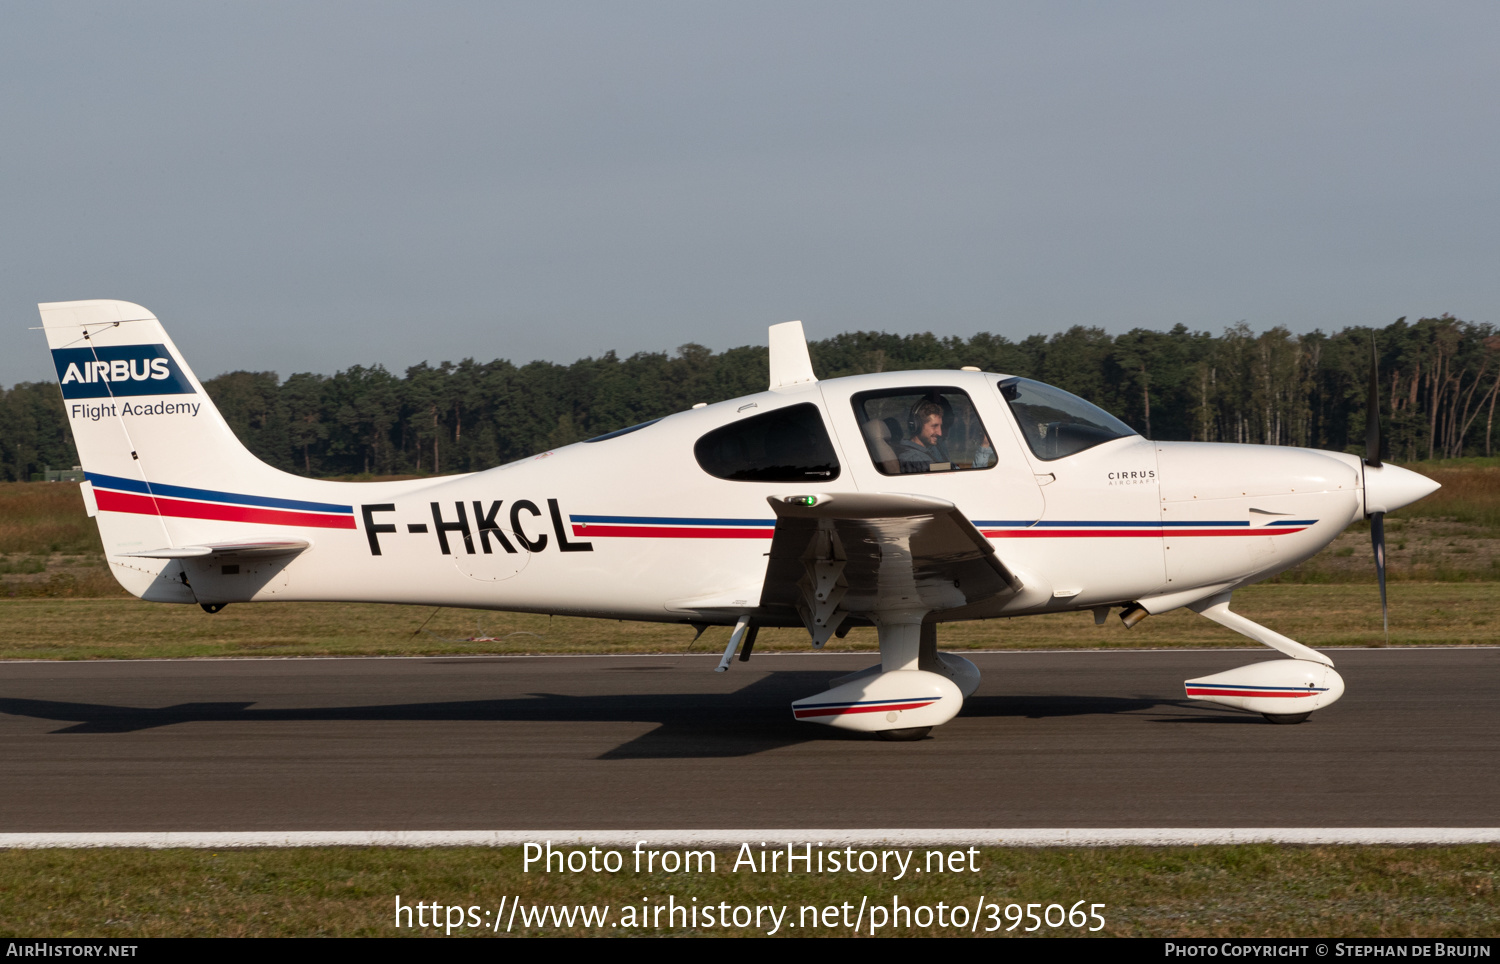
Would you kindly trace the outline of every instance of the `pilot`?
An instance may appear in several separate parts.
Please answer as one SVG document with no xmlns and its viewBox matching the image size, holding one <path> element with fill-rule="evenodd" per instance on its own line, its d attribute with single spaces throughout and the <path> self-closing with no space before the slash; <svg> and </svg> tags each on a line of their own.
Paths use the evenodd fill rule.
<svg viewBox="0 0 1500 964">
<path fill-rule="evenodd" d="M 928 472 L 933 463 L 945 463 L 949 460 L 942 441 L 943 433 L 944 412 L 940 403 L 930 400 L 922 400 L 912 407 L 909 422 L 910 437 L 900 442 L 895 451 L 902 474 Z"/>
</svg>

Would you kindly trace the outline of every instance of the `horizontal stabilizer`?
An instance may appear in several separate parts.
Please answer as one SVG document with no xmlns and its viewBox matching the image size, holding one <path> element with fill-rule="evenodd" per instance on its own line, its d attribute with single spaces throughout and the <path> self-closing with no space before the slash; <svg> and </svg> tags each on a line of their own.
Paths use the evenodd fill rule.
<svg viewBox="0 0 1500 964">
<path fill-rule="evenodd" d="M 285 539 L 263 540 L 219 543 L 190 546 L 172 547 L 118 554 L 124 556 L 158 559 L 179 559 L 209 556 L 270 557 L 297 554 L 310 547 L 310 542 L 305 540 Z"/>
</svg>

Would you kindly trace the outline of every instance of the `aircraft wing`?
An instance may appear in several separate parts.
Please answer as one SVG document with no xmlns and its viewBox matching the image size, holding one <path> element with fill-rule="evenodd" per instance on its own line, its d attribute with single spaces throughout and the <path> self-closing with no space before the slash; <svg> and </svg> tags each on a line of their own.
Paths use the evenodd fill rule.
<svg viewBox="0 0 1500 964">
<path fill-rule="evenodd" d="M 1020 591 L 1020 580 L 999 560 L 991 544 L 953 504 L 942 499 L 906 494 L 840 493 L 831 495 L 768 497 L 777 518 L 761 601 L 762 608 L 793 610 L 813 634 L 815 645 L 821 646 L 849 616 L 868 618 L 886 612 L 944 612 Z"/>
</svg>

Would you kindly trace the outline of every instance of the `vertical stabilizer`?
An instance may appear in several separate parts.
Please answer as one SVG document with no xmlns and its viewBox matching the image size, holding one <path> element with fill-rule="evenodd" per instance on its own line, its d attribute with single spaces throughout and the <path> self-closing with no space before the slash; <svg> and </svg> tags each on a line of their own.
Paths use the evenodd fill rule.
<svg viewBox="0 0 1500 964">
<path fill-rule="evenodd" d="M 802 324 L 799 320 L 770 326 L 769 331 L 770 375 L 770 389 L 775 390 L 816 382 Z"/>
<path fill-rule="evenodd" d="M 285 487 L 288 476 L 260 461 L 242 445 L 213 404 L 158 320 L 141 306 L 119 301 L 93 300 L 39 305 L 65 408 L 86 477 L 85 500 L 94 499 L 103 544 L 114 573 L 131 592 L 141 595 L 163 565 L 133 558 L 137 553 L 215 540 L 242 538 L 248 520 L 272 531 L 292 514 L 281 509 L 303 507 L 271 496 Z M 313 523 L 355 528 L 346 506 L 319 508 Z M 172 591 L 191 600 L 182 583 Z M 150 598 L 165 598 L 159 586 Z"/>
</svg>

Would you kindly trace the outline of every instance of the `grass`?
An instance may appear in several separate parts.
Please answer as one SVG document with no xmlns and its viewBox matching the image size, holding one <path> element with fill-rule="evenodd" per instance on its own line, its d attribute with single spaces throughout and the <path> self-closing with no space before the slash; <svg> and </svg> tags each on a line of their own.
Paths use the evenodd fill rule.
<svg viewBox="0 0 1500 964">
<path fill-rule="evenodd" d="M 1500 534 L 1500 459 L 1469 459 L 1419 463 L 1406 466 L 1442 484 L 1443 488 L 1432 495 L 1399 511 L 1399 518 L 1449 519 L 1466 526 L 1475 526 L 1490 530 L 1492 534 Z"/>
<path fill-rule="evenodd" d="M 67 483 L 0 483 L 0 598 L 66 598 L 119 597 L 126 595 L 107 570 L 98 530 L 93 521 L 86 516 L 78 485 Z"/>
<path fill-rule="evenodd" d="M 732 873 L 733 852 L 720 852 L 716 874 L 653 874 L 619 873 L 524 873 L 519 848 L 386 849 L 326 848 L 220 851 L 170 850 L 0 851 L 0 935 L 60 937 L 443 936 L 444 928 L 395 928 L 395 900 L 479 907 L 478 915 L 518 896 L 523 905 L 607 905 L 618 922 L 624 909 L 674 899 L 680 904 L 766 904 L 790 908 L 787 920 L 799 921 L 802 906 L 852 905 L 879 904 L 974 906 L 980 897 L 999 904 L 999 935 L 1012 923 L 1003 916 L 1008 903 L 1103 903 L 1101 936 L 1198 937 L 1471 937 L 1500 931 L 1496 884 L 1498 848 L 1480 845 L 1424 848 L 1247 846 L 1193 848 L 983 849 L 977 857 L 979 873 L 910 875 L 899 882 L 879 873 L 843 875 Z M 535 927 L 527 935 L 722 935 L 726 930 L 664 926 L 631 928 Z M 885 934 L 954 936 L 963 929 L 935 926 L 886 928 Z M 784 936 L 852 936 L 852 927 L 781 929 Z M 1078 929 L 1040 927 L 1038 935 L 1074 936 Z M 489 930 L 461 928 L 452 935 L 489 935 Z M 729 934 L 756 934 L 754 926 L 727 930 Z"/>
<path fill-rule="evenodd" d="M 85 515 L 83 502 L 77 485 L 65 483 L 0 483 L 0 554 L 26 553 L 33 554 L 69 553 L 102 555 L 102 546 L 94 522 Z"/>
<path fill-rule="evenodd" d="M 146 603 L 130 599 L 0 599 L 0 658 L 62 659 L 266 656 L 599 653 L 716 652 L 728 641 L 728 627 L 714 627 L 693 643 L 694 630 L 685 626 L 418 607 L 328 603 L 272 603 L 230 606 L 212 617 L 195 606 Z M 1128 631 L 1114 618 L 1097 628 L 1090 613 L 1059 614 L 943 625 L 939 644 L 947 650 L 994 649 L 1150 648 L 1242 647 L 1251 644 L 1243 637 L 1184 610 L 1150 618 Z M 1257 585 L 1236 593 L 1235 610 L 1314 647 L 1385 645 L 1375 588 L 1337 585 Z M 1500 645 L 1500 583 L 1402 583 L 1391 587 L 1392 645 Z M 808 635 L 801 629 L 765 629 L 758 636 L 756 652 L 808 651 Z M 872 651 L 877 648 L 874 630 L 862 628 L 828 644 L 829 651 Z"/>
</svg>

